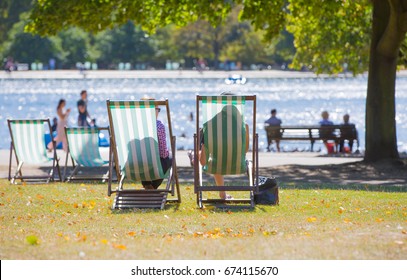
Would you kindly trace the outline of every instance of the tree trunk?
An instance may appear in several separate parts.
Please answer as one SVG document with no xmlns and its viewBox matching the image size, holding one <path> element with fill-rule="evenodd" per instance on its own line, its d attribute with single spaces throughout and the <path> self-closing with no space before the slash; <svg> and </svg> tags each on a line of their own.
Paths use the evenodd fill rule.
<svg viewBox="0 0 407 280">
<path fill-rule="evenodd" d="M 401 43 L 405 36 L 405 32 L 401 26 L 401 13 L 402 0 L 373 0 L 373 19 L 372 38 L 370 50 L 370 56 L 366 108 L 366 144 L 365 161 L 370 162 L 382 160 L 395 160 L 399 159 L 397 147 L 397 141 L 395 115 L 395 85 L 397 66 L 398 53 Z"/>
</svg>

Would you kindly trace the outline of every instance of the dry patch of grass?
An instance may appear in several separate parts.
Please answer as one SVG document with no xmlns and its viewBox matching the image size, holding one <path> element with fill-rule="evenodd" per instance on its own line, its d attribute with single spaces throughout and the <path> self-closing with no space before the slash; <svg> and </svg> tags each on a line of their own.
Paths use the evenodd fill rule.
<svg viewBox="0 0 407 280">
<path fill-rule="evenodd" d="M 280 206 L 257 206 L 254 210 L 231 207 L 223 209 L 210 206 L 204 209 L 197 208 L 192 185 L 182 185 L 183 204 L 168 204 L 164 210 L 111 210 L 112 198 L 106 195 L 106 186 L 101 184 L 82 184 L 54 183 L 46 185 L 11 185 L 5 180 L 0 180 L 0 218 L 1 224 L 0 259 L 407 259 L 407 192 L 381 192 L 358 190 L 337 190 L 330 188 L 309 189 L 287 188 L 282 187 L 280 193 Z"/>
</svg>

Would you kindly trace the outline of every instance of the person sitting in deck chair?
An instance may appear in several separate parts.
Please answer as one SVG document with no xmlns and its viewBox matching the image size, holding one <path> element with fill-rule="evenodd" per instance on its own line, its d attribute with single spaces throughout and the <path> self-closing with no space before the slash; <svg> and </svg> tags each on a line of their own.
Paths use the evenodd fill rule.
<svg viewBox="0 0 407 280">
<path fill-rule="evenodd" d="M 166 140 L 166 132 L 164 124 L 159 120 L 158 121 L 158 116 L 161 109 L 158 107 L 156 107 L 156 117 L 158 144 L 160 160 L 161 164 L 164 174 L 167 172 L 172 165 L 172 159 L 170 158 Z M 160 186 L 164 179 L 156 179 L 158 180 L 148 181 L 141 181 L 142 184 L 145 189 L 156 189 Z M 155 100 L 152 98 L 144 97 L 142 100 Z"/>
<path fill-rule="evenodd" d="M 211 154 L 207 157 L 205 150 L 205 138 L 204 136 L 207 132 L 207 128 L 210 122 L 214 122 L 218 121 L 218 117 L 221 117 L 222 119 L 226 119 L 228 114 L 230 114 L 233 116 L 239 116 L 240 114 L 239 110 L 235 106 L 225 106 L 219 114 L 221 116 L 214 116 L 213 118 L 203 125 L 200 142 L 201 145 L 199 155 L 199 160 L 201 165 L 204 166 L 206 165 L 206 160 L 217 160 L 213 158 Z M 220 174 L 213 174 L 215 182 L 217 186 L 224 186 L 224 176 Z M 245 128 L 245 134 L 246 142 L 245 153 L 247 153 L 249 146 L 249 126 L 246 124 L 244 124 Z M 219 195 L 221 199 L 231 199 L 233 198 L 224 191 L 220 191 Z M 232 95 L 234 94 L 228 93 L 223 93 L 220 95 Z"/>
</svg>

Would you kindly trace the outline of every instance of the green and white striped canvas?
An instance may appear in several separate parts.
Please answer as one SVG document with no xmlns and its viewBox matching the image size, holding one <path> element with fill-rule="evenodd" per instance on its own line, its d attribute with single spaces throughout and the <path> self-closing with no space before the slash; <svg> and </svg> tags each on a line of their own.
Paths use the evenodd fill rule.
<svg viewBox="0 0 407 280">
<path fill-rule="evenodd" d="M 202 96 L 203 131 L 206 157 L 206 164 L 204 170 L 212 174 L 220 174 L 224 175 L 241 174 L 245 172 L 246 127 L 244 121 L 244 112 L 245 98 L 241 96 Z"/>
<path fill-rule="evenodd" d="M 75 161 L 80 165 L 87 167 L 97 167 L 102 166 L 106 163 L 101 157 L 99 149 L 99 130 L 94 128 L 77 127 L 79 128 L 66 128 L 66 132 L 69 148 L 70 154 Z"/>
<path fill-rule="evenodd" d="M 17 155 L 18 160 L 25 163 L 32 164 L 44 163 L 50 161 L 51 159 L 47 157 L 44 137 L 45 131 L 44 125 L 46 121 L 42 120 L 11 120 L 10 123 L 11 130 L 15 151 Z"/>
<path fill-rule="evenodd" d="M 159 155 L 155 106 L 154 101 L 108 101 L 108 105 L 112 120 L 111 120 L 113 135 L 116 146 L 120 171 L 126 179 L 138 181 L 149 181 L 159 179 L 164 177 Z"/>
</svg>

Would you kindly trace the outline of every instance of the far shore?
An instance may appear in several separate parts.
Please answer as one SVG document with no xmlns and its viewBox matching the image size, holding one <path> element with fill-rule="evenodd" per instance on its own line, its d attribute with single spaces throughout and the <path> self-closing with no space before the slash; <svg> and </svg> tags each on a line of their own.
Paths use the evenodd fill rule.
<svg viewBox="0 0 407 280">
<path fill-rule="evenodd" d="M 317 75 L 313 72 L 297 71 L 268 70 L 236 71 L 218 71 L 210 70 L 199 72 L 195 70 L 132 70 L 128 71 L 116 70 L 92 70 L 81 72 L 77 70 L 54 70 L 32 71 L 16 71 L 9 73 L 2 71 L 0 73 L 0 79 L 81 79 L 85 78 L 90 79 L 116 79 L 125 78 L 129 79 L 142 78 L 169 78 L 173 79 L 178 78 L 191 78 L 195 79 L 206 78 L 223 79 L 233 74 L 237 74 L 249 79 L 254 78 L 312 78 L 343 77 L 352 77 L 351 73 L 342 74 L 331 76 L 325 74 Z M 398 77 L 402 76 L 407 77 L 407 70 L 398 71 Z M 366 74 L 361 74 L 361 76 L 367 76 L 367 72 Z"/>
</svg>

